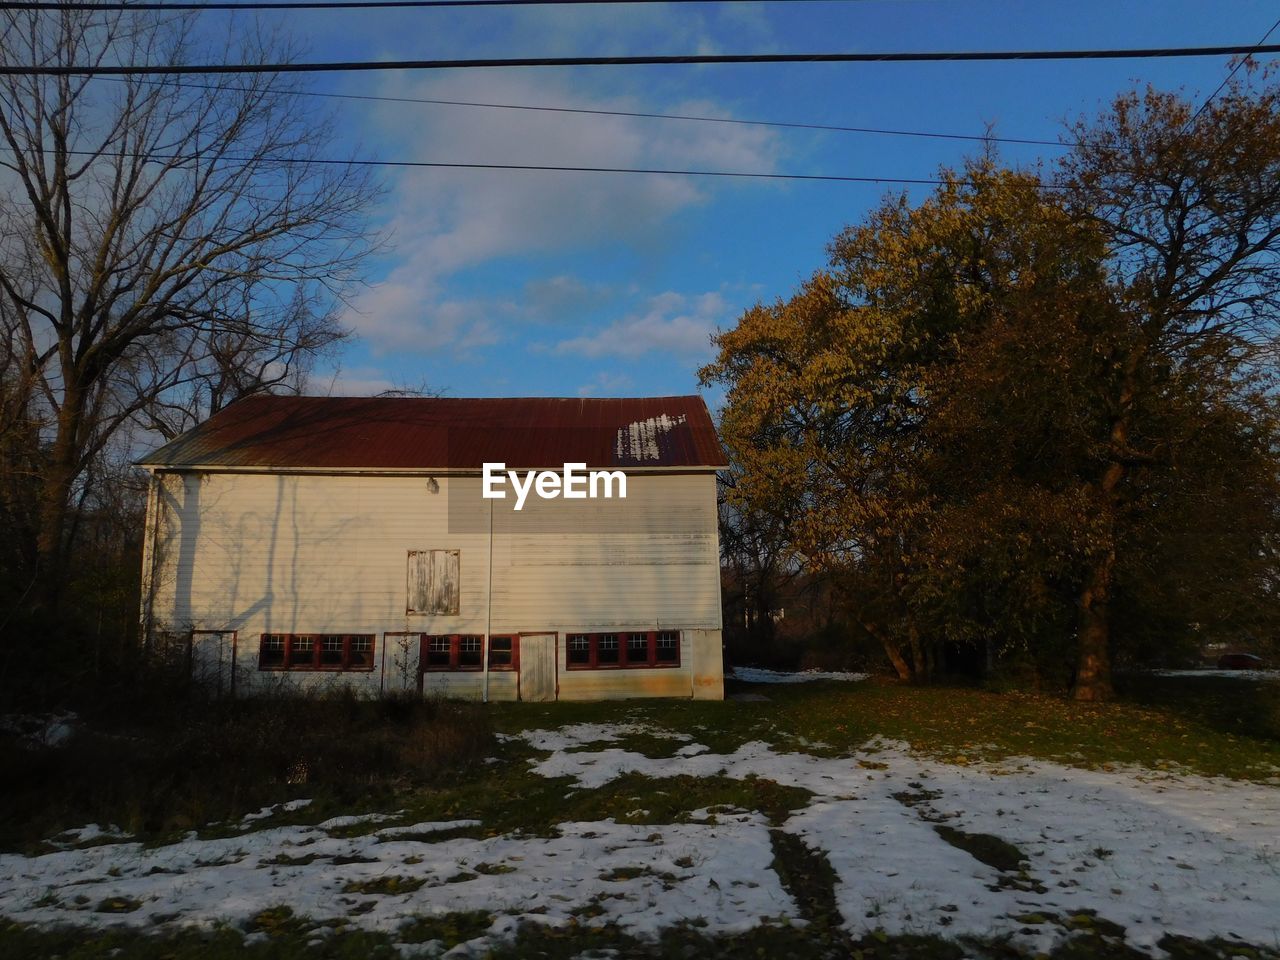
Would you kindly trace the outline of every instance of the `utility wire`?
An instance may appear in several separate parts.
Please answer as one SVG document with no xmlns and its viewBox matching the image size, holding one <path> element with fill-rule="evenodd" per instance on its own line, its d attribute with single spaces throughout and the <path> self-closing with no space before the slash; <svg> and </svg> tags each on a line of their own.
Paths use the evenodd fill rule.
<svg viewBox="0 0 1280 960">
<path fill-rule="evenodd" d="M 448 60 L 356 61 L 239 64 L 90 66 L 0 65 L 0 75 L 53 76 L 86 75 L 112 76 L 143 75 L 304 73 L 479 68 L 714 64 L 952 62 L 1096 60 L 1217 56 L 1253 53 L 1280 53 L 1280 44 L 1162 48 L 1001 51 L 892 52 L 692 55 L 656 55 L 601 57 L 547 57 L 475 58 Z"/>
<path fill-rule="evenodd" d="M 1209 95 L 1186 124 L 1186 126 L 1192 125 L 1216 97 L 1230 82 L 1247 61 L 1250 54 L 1246 55 L 1236 63 L 1221 84 Z M 1251 52 L 1258 52 L 1280 25 L 1280 19 L 1277 19 L 1270 29 L 1265 33 Z"/>
<path fill-rule="evenodd" d="M 262 163 L 411 168 L 495 170 L 655 175 L 772 180 L 915 185 L 939 185 L 949 182 L 967 184 L 964 180 L 947 181 L 940 178 L 777 173 L 758 171 L 734 171 L 664 168 L 623 167 L 467 162 L 413 161 L 401 160 L 267 157 L 252 158 L 219 156 L 217 162 L 240 163 Z M 99 153 L 92 151 L 68 150 L 69 155 L 137 159 L 159 163 L 177 163 L 198 162 L 205 159 L 197 155 L 189 156 L 157 154 Z M 1041 187 L 1052 190 L 1052 185 L 1042 183 Z"/>
<path fill-rule="evenodd" d="M 1074 145 L 1072 141 L 948 133 L 942 132 L 822 124 L 818 123 L 735 118 L 697 115 L 504 103 L 428 98 L 357 94 L 300 90 L 293 94 L 321 98 L 360 101 L 420 104 L 600 116 L 684 121 L 821 131 L 982 142 L 986 141 L 1024 145 L 1038 145 L 1068 148 Z M 171 85 L 186 88 L 233 92 L 238 88 L 214 84 L 206 84 L 177 81 L 149 81 L 158 85 Z"/>
<path fill-rule="evenodd" d="M 89 0 L 73 0 L 66 2 L 51 0 L 7 0 L 0 3 L 0 10 L 107 10 L 111 11 L 218 10 L 351 9 L 386 8 L 495 7 L 561 5 L 610 5 L 615 4 L 764 2 L 764 0 L 300 0 L 294 3 L 283 0 L 253 0 L 241 3 L 228 0 L 161 2 L 93 2 Z M 836 0 L 836 2 L 868 2 L 868 0 Z M 800 0 L 800 2 L 830 2 L 830 0 Z"/>
</svg>

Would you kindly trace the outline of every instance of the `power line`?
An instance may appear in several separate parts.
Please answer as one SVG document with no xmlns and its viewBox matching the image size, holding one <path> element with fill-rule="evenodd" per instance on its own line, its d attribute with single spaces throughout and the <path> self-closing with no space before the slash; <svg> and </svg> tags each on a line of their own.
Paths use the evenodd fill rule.
<svg viewBox="0 0 1280 960">
<path fill-rule="evenodd" d="M 982 62 L 1138 59 L 1217 56 L 1255 53 L 1280 53 L 1280 44 L 1154 48 L 1006 51 L 891 52 L 836 53 L 651 55 L 603 57 L 549 57 L 475 58 L 448 60 L 359 61 L 250 64 L 71 66 L 0 66 L 0 75 L 49 76 L 90 75 L 106 76 L 148 75 L 303 73 L 480 68 L 724 64 Z"/>
<path fill-rule="evenodd" d="M 1248 59 L 1249 53 L 1244 58 L 1238 61 L 1221 83 L 1205 100 L 1186 124 L 1187 127 L 1194 123 L 1216 97 L 1230 82 Z M 1258 52 L 1276 29 L 1280 27 L 1280 19 L 1277 19 L 1270 29 L 1265 33 L 1251 52 Z"/>
<path fill-rule="evenodd" d="M 763 0 L 300 0 L 296 3 L 285 0 L 253 0 L 241 3 L 228 0 L 161 2 L 92 2 L 88 0 L 72 0 L 68 3 L 51 0 L 7 0 L 0 3 L 0 10 L 31 10 L 42 11 L 65 10 L 152 11 L 177 10 L 240 10 L 415 8 L 543 6 L 548 5 L 611 5 L 616 4 L 765 2 Z M 866 2 L 866 0 L 836 0 L 836 2 Z M 831 2 L 831 0 L 803 0 L 803 2 Z"/>
<path fill-rule="evenodd" d="M 216 161 L 227 163 L 263 163 L 410 168 L 525 171 L 678 176 L 717 178 L 881 184 L 924 185 L 935 186 L 950 182 L 966 184 L 964 180 L 947 181 L 940 178 L 778 173 L 759 171 L 736 171 L 659 168 L 468 162 L 422 161 L 362 159 L 264 157 L 252 158 L 219 156 Z M 93 151 L 69 150 L 68 154 L 75 156 L 97 156 L 140 160 L 159 163 L 176 163 L 197 162 L 205 158 L 195 155 L 191 156 L 156 154 L 98 153 Z M 1041 183 L 1041 187 L 1052 190 L 1052 185 Z"/>
<path fill-rule="evenodd" d="M 982 142 L 987 141 L 1023 145 L 1038 145 L 1066 148 L 1075 145 L 1069 141 L 984 135 L 973 135 L 928 131 L 824 124 L 807 122 L 719 117 L 712 116 L 522 104 L 501 103 L 430 98 L 388 96 L 299 90 L 295 94 L 321 98 L 363 101 L 420 104 L 554 113 L 699 122 L 821 131 Z M 205 84 L 176 81 L 151 81 L 158 84 L 170 83 L 178 87 L 234 92 L 236 88 L 213 84 Z"/>
</svg>

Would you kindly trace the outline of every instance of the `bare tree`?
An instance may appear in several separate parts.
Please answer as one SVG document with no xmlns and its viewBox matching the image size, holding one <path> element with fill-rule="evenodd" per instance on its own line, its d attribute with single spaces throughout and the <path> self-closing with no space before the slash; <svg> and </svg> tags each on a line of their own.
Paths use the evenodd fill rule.
<svg viewBox="0 0 1280 960">
<path fill-rule="evenodd" d="M 72 506 L 86 468 L 126 424 L 137 423 L 168 436 L 239 395 L 294 382 L 314 356 L 346 335 L 335 317 L 341 295 L 369 250 L 364 217 L 378 190 L 361 168 L 324 157 L 334 133 L 330 120 L 307 110 L 292 79 L 278 74 L 253 74 L 201 84 L 164 78 L 71 76 L 0 77 L 0 324 L 9 341 L 4 362 L 5 422 L 40 425 L 42 462 L 33 551 L 44 603 L 54 607 L 65 578 Z M 91 67 L 110 63 L 271 62 L 289 59 L 294 53 L 280 37 L 244 29 L 215 49 L 200 40 L 195 16 L 129 11 L 9 11 L 0 20 L 0 61 L 9 64 Z"/>
</svg>

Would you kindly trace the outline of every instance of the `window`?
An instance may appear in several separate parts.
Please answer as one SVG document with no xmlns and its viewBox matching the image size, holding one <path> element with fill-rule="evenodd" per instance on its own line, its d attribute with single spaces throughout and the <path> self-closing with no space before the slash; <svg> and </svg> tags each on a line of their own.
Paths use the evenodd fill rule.
<svg viewBox="0 0 1280 960">
<path fill-rule="evenodd" d="M 680 655 L 679 638 L 679 633 L 672 631 L 664 631 L 656 633 L 655 644 L 655 656 L 654 660 L 656 664 L 678 664 Z"/>
<path fill-rule="evenodd" d="M 260 670 L 333 671 L 372 671 L 374 664 L 374 635 L 313 635 L 263 634 L 261 638 L 259 664 Z"/>
<path fill-rule="evenodd" d="M 309 635 L 289 636 L 288 641 L 289 648 L 287 668 L 293 670 L 316 670 L 316 642 L 319 638 Z"/>
<path fill-rule="evenodd" d="M 450 669 L 452 665 L 453 638 L 445 637 L 429 637 L 427 643 L 426 665 L 428 669 Z"/>
<path fill-rule="evenodd" d="M 345 638 L 334 636 L 320 638 L 320 662 L 321 668 L 331 669 L 341 667 L 344 658 Z"/>
<path fill-rule="evenodd" d="M 603 634 L 596 637 L 596 658 L 598 666 L 612 666 L 621 664 L 618 636 L 614 634 Z"/>
<path fill-rule="evenodd" d="M 348 657 L 349 669 L 356 670 L 373 670 L 373 663 L 374 643 L 372 635 L 357 635 L 349 638 Z"/>
<path fill-rule="evenodd" d="M 459 578 L 460 563 L 458 550 L 414 550 L 408 552 L 406 610 L 408 614 L 454 616 L 460 615 Z"/>
<path fill-rule="evenodd" d="M 421 667 L 423 671 L 478 671 L 482 669 L 483 663 L 482 657 L 483 637 L 476 635 L 442 635 L 438 636 L 423 636 Z"/>
<path fill-rule="evenodd" d="M 587 635 L 569 635 L 567 639 L 567 661 L 569 666 L 589 666 L 592 660 L 591 653 L 591 641 Z"/>
<path fill-rule="evenodd" d="M 515 668 L 518 649 L 518 639 L 513 636 L 491 636 L 489 654 L 489 670 L 511 670 Z"/>
<path fill-rule="evenodd" d="M 639 662 L 648 658 L 649 641 L 647 633 L 632 633 L 627 635 L 627 662 Z"/>
<path fill-rule="evenodd" d="M 482 665 L 482 659 L 481 655 L 483 638 L 479 636 L 465 636 L 459 638 L 459 664 L 461 669 L 480 669 Z"/>
<path fill-rule="evenodd" d="M 263 635 L 260 650 L 260 669 L 283 669 L 285 662 L 286 639 L 283 634 Z"/>
<path fill-rule="evenodd" d="M 569 634 L 566 643 L 566 660 L 568 669 L 595 669 L 670 667 L 680 666 L 680 633 L 676 631 L 650 631 L 629 633 Z"/>
</svg>

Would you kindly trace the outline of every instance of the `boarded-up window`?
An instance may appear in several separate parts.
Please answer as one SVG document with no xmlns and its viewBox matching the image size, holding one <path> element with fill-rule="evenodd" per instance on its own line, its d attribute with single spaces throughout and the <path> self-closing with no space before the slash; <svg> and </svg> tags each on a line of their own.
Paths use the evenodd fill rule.
<svg viewBox="0 0 1280 960">
<path fill-rule="evenodd" d="M 459 612 L 459 550 L 419 550 L 408 552 L 407 597 L 407 614 L 458 616 Z"/>
</svg>

